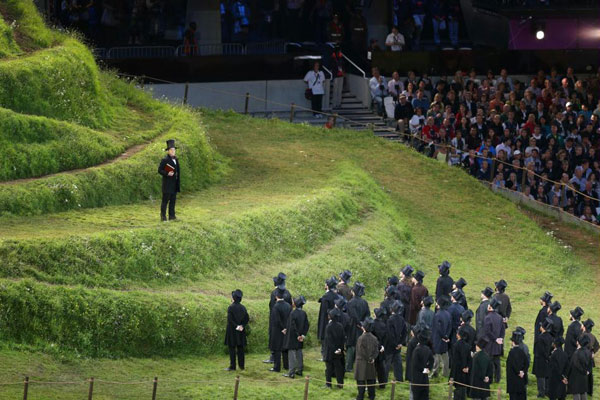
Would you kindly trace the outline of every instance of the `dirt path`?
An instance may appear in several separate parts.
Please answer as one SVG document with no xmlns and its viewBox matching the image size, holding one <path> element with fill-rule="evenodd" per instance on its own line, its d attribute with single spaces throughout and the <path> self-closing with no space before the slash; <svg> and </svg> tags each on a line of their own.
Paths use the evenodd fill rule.
<svg viewBox="0 0 600 400">
<path fill-rule="evenodd" d="M 67 174 L 73 174 L 101 167 L 112 164 L 119 161 L 125 160 L 129 158 L 138 153 L 152 142 L 146 142 L 130 147 L 123 153 L 117 157 L 89 167 L 76 169 L 35 177 L 17 179 L 8 181 L 4 181 L 0 182 L 0 185 L 14 185 L 23 183 L 47 178 Z"/>
<path fill-rule="evenodd" d="M 525 209 L 521 209 L 522 212 L 534 221 L 547 232 L 549 231 L 553 232 L 552 235 L 562 242 L 562 246 L 569 246 L 574 254 L 579 257 L 585 262 L 591 266 L 597 268 L 597 272 L 600 277 L 600 235 L 596 235 L 584 229 L 578 228 L 570 224 L 564 223 L 550 217 L 531 211 Z"/>
</svg>

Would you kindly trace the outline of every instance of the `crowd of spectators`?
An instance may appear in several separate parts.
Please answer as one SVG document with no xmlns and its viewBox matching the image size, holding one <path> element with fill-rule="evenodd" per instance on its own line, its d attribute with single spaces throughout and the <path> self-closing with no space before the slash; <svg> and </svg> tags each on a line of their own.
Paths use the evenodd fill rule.
<svg viewBox="0 0 600 400">
<path fill-rule="evenodd" d="M 505 68 L 497 74 L 490 69 L 485 76 L 479 76 L 476 71 L 457 71 L 453 77 L 443 76 L 435 80 L 424 74 L 419 76 L 411 70 L 403 80 L 396 71 L 388 82 L 375 67 L 370 84 L 375 105 L 379 108 L 387 97 L 393 98 L 393 114 L 399 133 L 420 151 L 443 162 L 464 168 L 468 173 L 497 187 L 519 192 L 530 198 L 562 209 L 592 223 L 598 224 L 600 209 L 600 99 L 600 72 L 580 80 L 569 66 L 566 71 L 540 71 L 525 82 L 510 76 Z"/>
<path fill-rule="evenodd" d="M 146 44 L 156 45 L 165 40 L 182 41 L 185 28 L 186 8 L 187 0 L 60 0 L 56 0 L 50 17 L 57 25 L 67 29 L 73 29 L 82 33 L 97 46 L 137 45 Z M 171 38 L 166 35 L 167 31 L 175 32 Z"/>
</svg>

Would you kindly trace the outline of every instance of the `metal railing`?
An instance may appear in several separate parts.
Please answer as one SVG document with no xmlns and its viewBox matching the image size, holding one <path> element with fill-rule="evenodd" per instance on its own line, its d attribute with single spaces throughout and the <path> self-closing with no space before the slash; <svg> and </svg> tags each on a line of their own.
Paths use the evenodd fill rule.
<svg viewBox="0 0 600 400">
<path fill-rule="evenodd" d="M 283 54 L 287 54 L 287 46 L 286 42 L 282 41 L 270 41 L 268 42 L 251 42 L 246 45 L 245 52 L 247 54 L 260 55 Z"/>
<path fill-rule="evenodd" d="M 172 46 L 125 46 L 121 47 L 114 47 L 109 49 L 106 54 L 106 57 L 110 59 L 139 58 L 156 58 L 173 57 L 176 53 L 176 48 Z"/>
<path fill-rule="evenodd" d="M 236 43 L 216 43 L 202 43 L 195 46 L 197 47 L 181 45 L 176 48 L 176 56 L 199 56 L 222 55 L 245 55 L 245 50 L 242 44 Z"/>
</svg>

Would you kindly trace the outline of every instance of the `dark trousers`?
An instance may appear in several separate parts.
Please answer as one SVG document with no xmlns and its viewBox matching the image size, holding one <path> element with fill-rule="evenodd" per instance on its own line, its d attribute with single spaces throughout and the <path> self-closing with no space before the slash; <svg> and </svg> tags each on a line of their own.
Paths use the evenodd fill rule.
<svg viewBox="0 0 600 400">
<path fill-rule="evenodd" d="M 527 400 L 527 393 L 525 392 L 521 393 L 509 393 L 509 399 L 512 400 Z"/>
<path fill-rule="evenodd" d="M 169 213 L 169 219 L 171 219 L 175 218 L 175 209 L 176 197 L 177 193 L 163 193 L 162 197 L 161 208 L 161 217 L 162 219 L 166 219 L 166 215 L 167 205 L 168 203 Z"/>
<path fill-rule="evenodd" d="M 385 359 L 386 377 L 387 382 L 389 375 L 389 371 L 393 368 L 394 377 L 395 381 L 399 382 L 403 381 L 403 370 L 401 352 L 399 351 L 394 351 L 394 353 L 386 355 Z"/>
<path fill-rule="evenodd" d="M 280 351 L 275 351 L 273 352 L 274 362 L 273 369 L 278 372 L 281 371 L 281 363 L 283 357 L 283 368 L 287 370 L 288 368 L 289 370 L 288 356 L 288 352 L 287 350 L 283 351 L 279 350 Z"/>
<path fill-rule="evenodd" d="M 338 387 L 343 388 L 345 370 L 344 372 L 344 355 L 334 355 L 330 360 L 326 361 L 326 381 L 327 386 L 331 386 L 333 376 L 335 375 Z"/>
<path fill-rule="evenodd" d="M 458 385 L 455 384 L 454 389 L 454 395 L 453 399 L 456 400 L 464 400 L 466 399 L 466 395 L 467 389 L 466 387 Z"/>
<path fill-rule="evenodd" d="M 547 378 L 541 377 L 536 377 L 537 379 L 537 384 L 538 396 L 544 396 L 546 395 L 547 387 Z"/>
<path fill-rule="evenodd" d="M 492 357 L 493 367 L 494 380 L 497 384 L 501 379 L 501 371 L 500 360 L 500 356 L 498 355 L 499 356 L 494 356 Z"/>
<path fill-rule="evenodd" d="M 368 391 L 368 398 L 371 400 L 375 399 L 375 380 L 367 380 L 365 381 L 357 380 L 358 390 L 358 395 L 356 399 L 358 400 L 362 400 L 364 399 L 365 391 Z M 363 385 L 365 385 L 370 385 L 367 387 Z"/>
<path fill-rule="evenodd" d="M 245 367 L 245 359 L 244 348 L 243 346 L 239 346 L 235 347 L 231 346 L 229 347 L 230 363 L 230 368 L 235 369 L 236 369 L 236 349 L 237 351 L 237 359 L 240 369 L 244 369 Z"/>
<path fill-rule="evenodd" d="M 351 372 L 353 369 L 355 358 L 355 346 L 347 346 L 346 357 L 346 366 L 345 368 L 346 372 Z"/>
<path fill-rule="evenodd" d="M 388 381 L 385 364 L 385 357 L 381 352 L 378 357 L 377 357 L 375 361 L 375 365 L 377 376 L 377 380 L 379 384 L 379 388 L 383 389 Z"/>
<path fill-rule="evenodd" d="M 322 111 L 322 103 L 323 95 L 321 94 L 316 94 L 318 95 L 313 94 L 311 98 L 311 107 L 313 111 L 318 111 L 318 112 Z"/>
</svg>

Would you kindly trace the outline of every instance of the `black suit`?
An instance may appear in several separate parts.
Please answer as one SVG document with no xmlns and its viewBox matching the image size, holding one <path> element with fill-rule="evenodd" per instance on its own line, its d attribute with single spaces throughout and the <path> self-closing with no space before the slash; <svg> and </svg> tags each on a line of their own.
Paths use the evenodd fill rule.
<svg viewBox="0 0 600 400">
<path fill-rule="evenodd" d="M 167 203 L 169 206 L 169 219 L 175 219 L 175 206 L 177 193 L 180 192 L 180 163 L 177 158 L 166 155 L 161 161 L 158 168 L 158 172 L 162 177 L 162 194 L 161 213 L 161 217 L 164 221 L 166 218 Z M 165 169 L 168 164 L 175 169 L 173 176 L 168 176 L 168 173 Z"/>
</svg>

